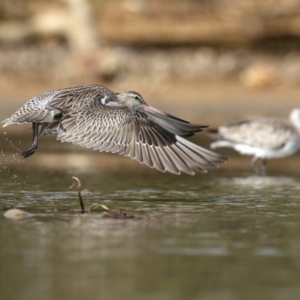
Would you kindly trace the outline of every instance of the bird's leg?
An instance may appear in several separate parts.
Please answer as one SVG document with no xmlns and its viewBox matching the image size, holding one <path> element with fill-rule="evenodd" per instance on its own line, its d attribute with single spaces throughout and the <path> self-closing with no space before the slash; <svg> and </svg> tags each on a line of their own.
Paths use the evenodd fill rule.
<svg viewBox="0 0 300 300">
<path fill-rule="evenodd" d="M 267 161 L 267 159 L 265 158 L 263 158 L 261 163 L 260 174 L 262 175 L 266 175 Z"/>
<path fill-rule="evenodd" d="M 22 151 L 21 156 L 24 158 L 26 158 L 32 155 L 36 150 L 38 146 L 38 132 L 39 124 L 35 122 L 32 123 L 33 137 L 33 142 L 31 146 L 26 150 Z"/>
<path fill-rule="evenodd" d="M 259 166 L 257 164 L 258 157 L 254 156 L 251 160 L 251 165 L 254 170 L 256 174 L 260 174 L 261 172 Z"/>
</svg>

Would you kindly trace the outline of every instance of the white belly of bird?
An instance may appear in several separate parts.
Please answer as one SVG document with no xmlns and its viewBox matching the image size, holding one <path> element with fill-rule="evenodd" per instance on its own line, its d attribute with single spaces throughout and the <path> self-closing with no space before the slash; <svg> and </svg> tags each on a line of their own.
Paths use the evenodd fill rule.
<svg viewBox="0 0 300 300">
<path fill-rule="evenodd" d="M 253 146 L 242 144 L 236 144 L 234 147 L 235 150 L 244 155 L 253 155 L 260 158 L 280 158 L 288 156 L 294 154 L 300 147 L 300 143 L 292 140 L 287 143 L 283 147 L 276 149 L 265 149 Z"/>
<path fill-rule="evenodd" d="M 53 121 L 54 115 L 58 114 L 60 112 L 57 110 L 50 110 L 48 114 L 46 116 L 40 123 L 51 123 Z"/>
</svg>

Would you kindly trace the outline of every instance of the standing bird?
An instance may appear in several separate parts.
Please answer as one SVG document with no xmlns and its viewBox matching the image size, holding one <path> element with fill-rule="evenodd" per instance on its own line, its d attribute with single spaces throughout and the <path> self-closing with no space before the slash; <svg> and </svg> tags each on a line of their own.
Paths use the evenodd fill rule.
<svg viewBox="0 0 300 300">
<path fill-rule="evenodd" d="M 230 147 L 242 154 L 247 155 L 253 155 L 251 162 L 251 164 L 256 173 L 263 175 L 266 173 L 266 169 L 267 159 L 285 157 L 294 154 L 300 147 L 300 108 L 294 108 L 290 114 L 289 120 L 277 118 L 258 118 L 246 121 L 237 122 L 222 126 L 217 130 L 210 130 L 209 135 L 218 141 L 212 143 L 210 146 L 213 149 L 221 147 Z M 260 167 L 257 162 L 259 158 L 262 160 Z"/>
<path fill-rule="evenodd" d="M 26 103 L 9 118 L 3 121 L 3 127 L 13 124 L 32 123 L 33 133 L 33 143 L 29 149 L 22 152 L 22 158 L 28 157 L 36 151 L 39 138 L 55 134 L 60 142 L 68 142 L 96 150 L 114 153 L 131 157 L 139 162 L 163 172 L 167 171 L 174 174 L 178 174 L 182 172 L 193 175 L 198 171 L 206 172 L 205 167 L 215 167 L 219 164 L 225 162 L 226 158 L 190 142 L 182 137 L 192 136 L 196 132 L 200 131 L 208 126 L 195 125 L 152 107 L 145 102 L 141 95 L 135 92 L 116 93 L 103 86 L 95 84 L 91 85 L 73 87 L 55 90 L 44 93 L 33 98 Z"/>
</svg>

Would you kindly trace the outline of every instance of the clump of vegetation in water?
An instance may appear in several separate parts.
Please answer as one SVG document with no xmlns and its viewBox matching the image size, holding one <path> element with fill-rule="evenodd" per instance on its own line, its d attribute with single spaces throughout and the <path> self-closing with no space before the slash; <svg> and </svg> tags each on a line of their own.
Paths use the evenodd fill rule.
<svg viewBox="0 0 300 300">
<path fill-rule="evenodd" d="M 134 215 L 130 214 L 128 214 L 120 209 L 111 210 L 106 206 L 102 204 L 98 204 L 94 203 L 95 204 L 90 205 L 87 211 L 90 212 L 100 209 L 99 208 L 105 212 L 101 216 L 105 218 L 120 219 L 134 219 L 135 217 Z M 76 181 L 69 187 L 71 188 L 75 186 L 76 185 L 77 186 L 79 201 L 81 209 L 81 213 L 83 214 L 86 212 L 82 196 L 82 186 L 81 182 L 77 177 L 73 176 L 72 178 Z"/>
</svg>

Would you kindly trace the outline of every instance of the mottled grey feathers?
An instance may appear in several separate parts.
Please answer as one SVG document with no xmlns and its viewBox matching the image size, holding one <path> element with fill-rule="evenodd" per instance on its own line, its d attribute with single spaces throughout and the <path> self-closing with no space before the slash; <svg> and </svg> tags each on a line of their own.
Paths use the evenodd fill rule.
<svg viewBox="0 0 300 300">
<path fill-rule="evenodd" d="M 183 172 L 193 174 L 197 171 L 205 171 L 204 167 L 214 167 L 226 160 L 226 159 L 211 151 L 202 148 L 180 137 L 190 136 L 206 127 L 192 124 L 148 105 L 143 99 L 141 95 L 135 92 L 116 93 L 100 85 L 88 85 L 51 91 L 35 97 L 30 100 L 10 117 L 3 122 L 5 126 L 12 124 L 28 123 L 39 124 L 39 137 L 55 134 L 60 142 L 68 142 L 96 150 L 128 156 L 150 167 L 155 168 L 163 172 L 167 171 L 176 174 Z M 29 151 L 24 151 L 22 155 L 27 157 L 33 154 L 37 147 L 37 137 Z"/>
</svg>

